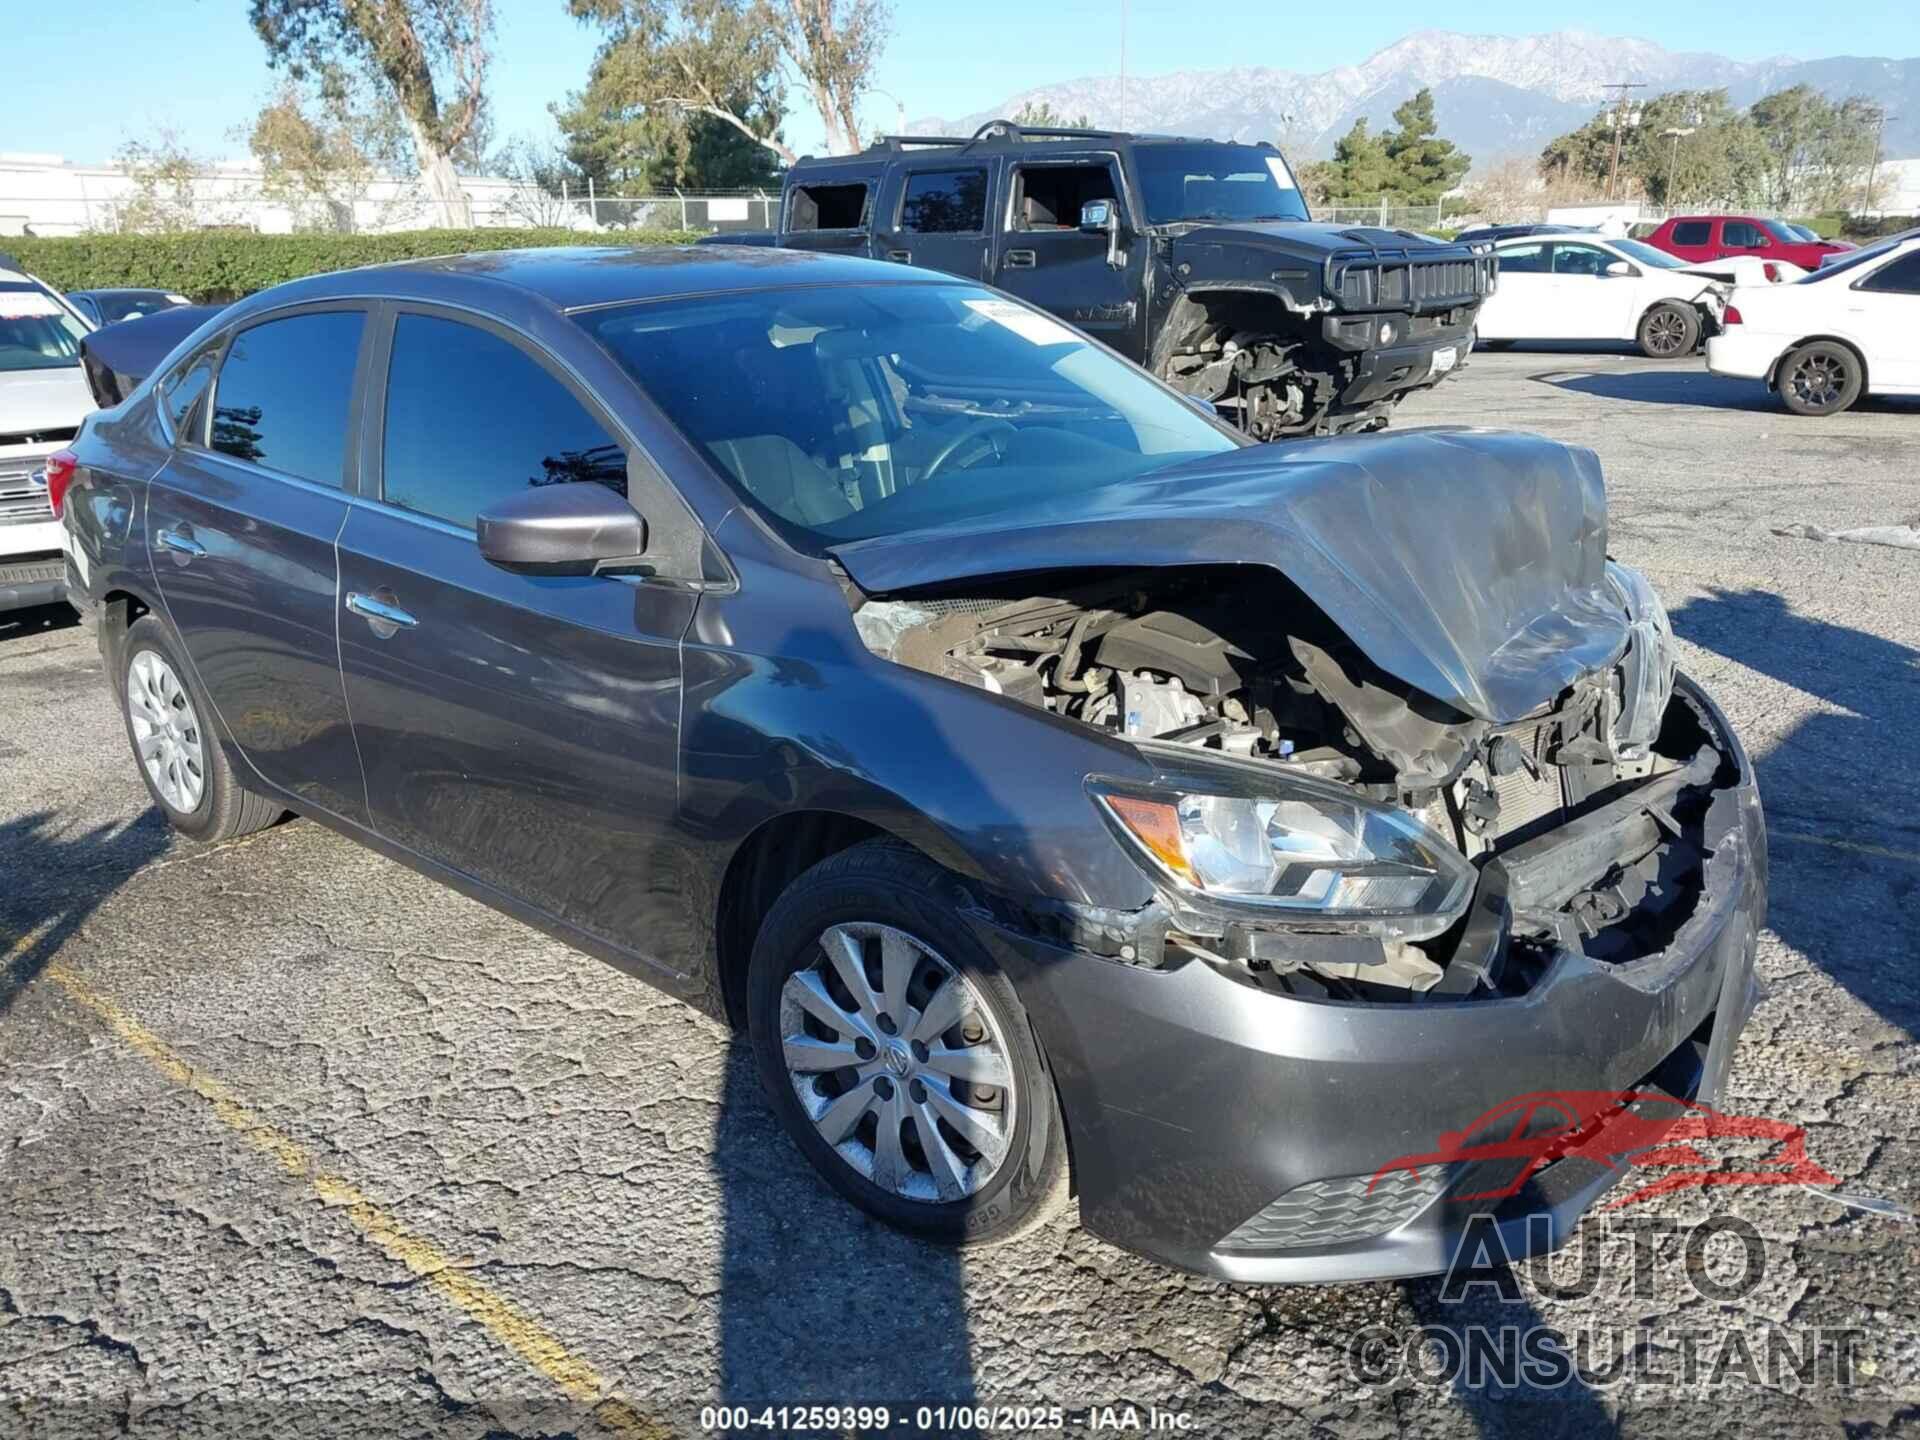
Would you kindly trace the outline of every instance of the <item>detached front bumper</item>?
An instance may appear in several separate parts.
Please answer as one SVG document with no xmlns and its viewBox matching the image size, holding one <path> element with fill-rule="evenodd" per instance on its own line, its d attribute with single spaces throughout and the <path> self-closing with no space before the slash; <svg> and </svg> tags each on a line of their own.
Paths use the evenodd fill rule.
<svg viewBox="0 0 1920 1440">
<path fill-rule="evenodd" d="M 1655 1085 L 1710 1101 L 1725 1080 L 1734 1043 L 1754 1004 L 1753 956 L 1766 902 L 1765 831 L 1751 769 L 1720 713 L 1695 692 L 1737 760 L 1738 783 L 1717 793 L 1706 825 L 1711 846 L 1700 902 L 1664 951 L 1613 966 L 1565 950 L 1529 994 L 1513 999 L 1383 1005 L 1313 1002 L 1260 991 L 1196 960 L 1163 972 L 1112 963 L 976 922 L 1023 994 L 1061 1093 L 1085 1225 L 1114 1243 L 1181 1268 L 1247 1282 L 1329 1282 L 1412 1276 L 1444 1271 L 1473 1212 L 1492 1211 L 1512 1255 L 1563 1242 L 1577 1219 L 1620 1175 L 1584 1158 L 1555 1161 L 1505 1201 L 1454 1201 L 1436 1180 L 1417 1194 L 1404 1173 L 1368 1193 L 1371 1176 L 1398 1157 L 1433 1152 L 1443 1132 L 1467 1132 L 1482 1115 L 1515 1097 L 1547 1091 L 1623 1091 Z"/>
</svg>

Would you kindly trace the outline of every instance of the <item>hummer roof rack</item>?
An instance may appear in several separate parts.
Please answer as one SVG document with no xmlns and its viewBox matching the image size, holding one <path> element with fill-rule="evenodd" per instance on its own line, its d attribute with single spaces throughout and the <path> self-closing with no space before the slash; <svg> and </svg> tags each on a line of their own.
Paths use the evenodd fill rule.
<svg viewBox="0 0 1920 1440">
<path fill-rule="evenodd" d="M 958 151 L 1014 145 L 1033 140 L 1082 140 L 1123 142 L 1141 140 L 1165 140 L 1181 138 L 1162 134 L 1144 134 L 1094 128 L 1055 126 L 1024 126 L 1007 119 L 996 119 L 980 126 L 970 137 L 922 135 L 887 135 L 876 138 L 867 148 L 874 151 L 900 151 L 917 147 L 952 147 Z M 1274 148 L 1270 141 L 1256 142 L 1268 148 Z"/>
</svg>

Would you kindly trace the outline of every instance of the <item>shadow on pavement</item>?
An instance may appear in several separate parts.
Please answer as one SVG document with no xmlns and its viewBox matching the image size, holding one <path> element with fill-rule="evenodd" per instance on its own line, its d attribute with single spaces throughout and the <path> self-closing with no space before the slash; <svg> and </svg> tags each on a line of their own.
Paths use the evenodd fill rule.
<svg viewBox="0 0 1920 1440">
<path fill-rule="evenodd" d="M 0 822 L 0 856 L 6 859 L 7 884 L 0 893 L 0 955 L 21 939 L 33 935 L 34 941 L 0 968 L 0 1019 L 9 1012 L 16 997 L 39 975 L 92 913 L 143 866 L 167 848 L 171 830 L 158 808 L 150 808 L 129 822 L 104 824 L 78 834 L 64 835 L 55 815 L 44 810 Z"/>
<path fill-rule="evenodd" d="M 958 1252 L 911 1239 L 867 1217 L 818 1179 L 763 1097 L 750 1044 L 742 1036 L 731 1048 L 712 1164 L 725 1181 L 725 1236 L 721 1297 L 721 1369 L 717 1392 L 724 1403 L 754 1407 L 788 1404 L 890 1404 L 896 1414 L 911 1413 L 913 1402 L 954 1404 L 972 1401 L 975 1390 Z"/>
<path fill-rule="evenodd" d="M 1768 819 L 1771 851 L 1769 928 L 1888 1022 L 1913 1033 L 1920 1029 L 1920 935 L 1913 921 L 1920 892 L 1920 743 L 1920 651 L 1882 637 L 1798 613 L 1773 591 L 1718 591 L 1675 608 L 1671 619 L 1682 638 L 1823 701 L 1754 763 Z"/>
<path fill-rule="evenodd" d="M 1778 413 L 1783 422 L 1793 420 L 1761 382 L 1712 375 L 1696 361 L 1691 364 L 1677 364 L 1667 368 L 1611 372 L 1548 370 L 1529 376 L 1533 381 L 1559 389 L 1600 398 L 1650 404 L 1688 406 Z"/>
<path fill-rule="evenodd" d="M 30 607 L 26 609 L 0 612 L 0 646 L 22 638 L 72 629 L 80 623 L 78 613 L 65 603 L 55 605 Z"/>
</svg>

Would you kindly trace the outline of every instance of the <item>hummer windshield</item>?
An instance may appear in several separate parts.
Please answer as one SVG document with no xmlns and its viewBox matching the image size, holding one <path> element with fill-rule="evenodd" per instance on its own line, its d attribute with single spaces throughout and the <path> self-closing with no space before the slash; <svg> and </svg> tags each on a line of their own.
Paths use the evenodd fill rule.
<svg viewBox="0 0 1920 1440">
<path fill-rule="evenodd" d="M 1215 222 L 1302 221 L 1309 218 L 1305 202 L 1284 159 L 1274 150 L 1256 146 L 1209 143 L 1141 143 L 1133 150 L 1149 223 L 1158 225 L 1185 222 Z"/>
</svg>

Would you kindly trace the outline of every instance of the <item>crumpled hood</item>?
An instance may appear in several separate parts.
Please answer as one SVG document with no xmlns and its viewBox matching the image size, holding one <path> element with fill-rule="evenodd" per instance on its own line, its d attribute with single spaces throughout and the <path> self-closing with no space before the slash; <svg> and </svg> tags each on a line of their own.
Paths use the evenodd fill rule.
<svg viewBox="0 0 1920 1440">
<path fill-rule="evenodd" d="M 869 593 L 896 593 L 960 580 L 1071 568 L 1229 564 L 1265 564 L 1295 583 L 1378 667 L 1470 715 L 1498 723 L 1515 720 L 1550 700 L 1580 675 L 1618 659 L 1627 644 L 1627 618 L 1607 587 L 1605 491 L 1597 456 L 1525 433 L 1437 426 L 1382 434 L 1266 444 L 1163 469 L 1137 479 L 914 532 L 847 543 L 832 549 L 857 584 Z"/>
<path fill-rule="evenodd" d="M 79 426 L 80 421 L 96 407 L 82 369 L 78 364 L 66 367 L 34 370 L 0 372 L 0 435 Z"/>
</svg>

